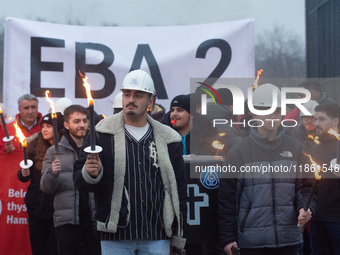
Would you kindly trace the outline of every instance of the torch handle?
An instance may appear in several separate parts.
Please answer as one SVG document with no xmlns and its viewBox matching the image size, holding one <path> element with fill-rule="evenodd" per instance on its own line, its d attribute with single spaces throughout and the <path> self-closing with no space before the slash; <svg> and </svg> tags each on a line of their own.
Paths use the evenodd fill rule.
<svg viewBox="0 0 340 255">
<path fill-rule="evenodd" d="M 95 131 L 94 114 L 94 106 L 92 105 L 90 105 L 89 108 L 90 127 L 90 141 L 91 151 L 95 151 L 95 146 L 96 144 L 95 139 L 96 141 L 95 136 Z"/>
<path fill-rule="evenodd" d="M 23 146 L 23 150 L 24 160 L 24 164 L 27 165 L 28 164 L 27 157 L 27 146 Z"/>
<path fill-rule="evenodd" d="M 4 118 L 3 113 L 0 114 L 1 118 L 1 122 L 4 129 L 5 130 L 6 138 L 9 139 L 9 135 L 6 124 Z"/>
<path fill-rule="evenodd" d="M 340 140 L 338 140 L 337 149 L 337 158 L 336 162 L 338 166 L 336 167 L 339 167 L 340 159 Z"/>
<path fill-rule="evenodd" d="M 232 254 L 235 255 L 240 255 L 240 249 L 235 247 L 236 246 L 232 246 L 231 249 Z"/>
<path fill-rule="evenodd" d="M 306 201 L 303 209 L 304 209 L 305 212 L 307 212 L 311 202 L 312 198 L 314 195 L 318 184 L 318 180 L 316 178 L 313 183 L 312 188 L 310 191 Z"/>
<path fill-rule="evenodd" d="M 55 118 L 53 118 L 53 130 L 54 138 L 53 136 L 54 141 L 55 151 L 57 153 L 59 153 L 58 140 L 58 134 L 57 121 L 57 117 Z"/>
</svg>

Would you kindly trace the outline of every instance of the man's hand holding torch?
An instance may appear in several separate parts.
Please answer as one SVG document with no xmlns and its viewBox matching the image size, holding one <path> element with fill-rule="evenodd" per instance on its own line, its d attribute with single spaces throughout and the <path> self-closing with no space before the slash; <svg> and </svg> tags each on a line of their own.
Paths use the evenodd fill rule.
<svg viewBox="0 0 340 255">
<path fill-rule="evenodd" d="M 5 142 L 5 147 L 4 145 L 5 149 L 5 152 L 8 153 L 12 153 L 15 149 L 14 145 L 13 145 L 12 141 L 7 141 L 9 142 Z"/>
<path fill-rule="evenodd" d="M 87 159 L 85 163 L 85 166 L 87 173 L 93 177 L 97 177 L 101 169 L 102 165 L 101 161 L 98 154 L 97 153 L 87 154 Z"/>
<path fill-rule="evenodd" d="M 228 255 L 235 255 L 240 254 L 239 251 L 239 249 L 236 241 L 231 243 L 230 243 L 224 247 L 224 249 L 227 254 Z"/>
<path fill-rule="evenodd" d="M 298 225 L 299 227 L 303 227 L 311 218 L 312 217 L 312 213 L 310 209 L 308 208 L 306 212 L 302 207 L 299 211 L 298 221 Z"/>
<path fill-rule="evenodd" d="M 52 163 L 52 171 L 56 176 L 58 173 L 61 169 L 61 163 L 59 159 L 55 159 Z"/>
</svg>

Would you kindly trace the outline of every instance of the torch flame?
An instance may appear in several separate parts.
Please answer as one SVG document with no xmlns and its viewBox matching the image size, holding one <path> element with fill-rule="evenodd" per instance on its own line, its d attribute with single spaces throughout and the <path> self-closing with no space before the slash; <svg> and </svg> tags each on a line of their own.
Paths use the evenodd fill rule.
<svg viewBox="0 0 340 255">
<path fill-rule="evenodd" d="M 1 106 L 0 107 L 0 114 L 4 113 L 3 112 Z"/>
<path fill-rule="evenodd" d="M 330 128 L 327 132 L 332 135 L 335 136 L 339 141 L 340 139 L 340 134 L 335 131 L 335 130 L 331 128 L 331 130 Z"/>
<path fill-rule="evenodd" d="M 16 120 L 13 125 L 14 125 L 16 131 L 16 135 L 18 138 L 23 147 L 26 147 L 26 145 L 27 147 L 26 138 L 22 132 L 22 131 L 18 125 L 17 122 L 17 120 Z"/>
<path fill-rule="evenodd" d="M 257 71 L 257 77 L 258 79 L 261 73 L 262 73 L 263 69 L 259 69 L 261 70 Z"/>
<path fill-rule="evenodd" d="M 93 99 L 91 95 L 90 85 L 87 81 L 88 77 L 83 75 L 79 72 L 82 78 L 83 82 L 83 86 L 84 86 L 86 90 L 87 100 L 88 98 L 88 103 L 89 107 L 91 105 L 93 105 Z"/>
<path fill-rule="evenodd" d="M 321 166 L 316 163 L 311 156 L 311 155 L 308 154 L 303 151 L 303 154 L 306 156 L 308 156 L 311 162 L 314 165 L 315 169 L 315 173 L 314 171 L 315 177 L 318 181 L 319 180 L 321 179 L 320 170 L 321 170 Z"/>
<path fill-rule="evenodd" d="M 222 150 L 223 150 L 223 149 L 225 145 L 218 141 L 218 140 L 214 140 L 216 141 L 213 141 L 212 145 L 215 149 Z"/>
<path fill-rule="evenodd" d="M 45 93 L 46 100 L 50 103 L 52 115 L 52 118 L 54 118 L 55 112 L 55 106 L 53 101 L 50 97 L 50 91 L 48 90 L 46 90 Z"/>
<path fill-rule="evenodd" d="M 263 69 L 259 69 L 261 70 L 257 71 L 257 76 L 252 86 L 253 89 L 257 89 L 259 87 L 258 82 L 261 72 L 262 74 Z"/>
<path fill-rule="evenodd" d="M 313 143 L 320 144 L 320 141 L 318 139 L 320 138 L 317 136 L 314 137 L 313 135 L 308 135 L 308 139 L 309 137 L 311 139 L 315 142 Z"/>
<path fill-rule="evenodd" d="M 8 121 L 11 121 L 13 118 L 14 117 L 8 117 Z"/>
<path fill-rule="evenodd" d="M 223 132 L 218 134 L 221 138 L 222 137 L 226 135 L 227 134 Z"/>
</svg>

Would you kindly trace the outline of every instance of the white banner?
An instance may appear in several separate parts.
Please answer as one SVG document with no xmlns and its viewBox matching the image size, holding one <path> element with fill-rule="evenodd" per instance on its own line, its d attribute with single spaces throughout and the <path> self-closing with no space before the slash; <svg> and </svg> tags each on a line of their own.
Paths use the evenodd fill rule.
<svg viewBox="0 0 340 255">
<path fill-rule="evenodd" d="M 50 107 L 44 97 L 45 90 L 50 90 L 54 101 L 62 97 L 69 97 L 74 104 L 80 104 L 87 107 L 86 95 L 79 72 L 86 75 L 90 84 L 96 112 L 100 114 L 111 115 L 114 97 L 118 93 L 125 75 L 132 69 L 143 69 L 151 75 L 155 82 L 158 103 L 163 105 L 168 111 L 171 99 L 180 94 L 188 94 L 190 90 L 190 78 L 254 78 L 254 25 L 253 20 L 244 20 L 196 25 L 156 27 L 98 27 L 63 25 L 12 18 L 7 18 L 5 24 L 4 82 L 3 88 L 4 102 L 8 112 L 8 116 L 14 116 L 18 111 L 17 101 L 20 96 L 26 93 L 34 94 L 40 99 L 39 110 L 43 115 L 47 113 Z"/>
</svg>

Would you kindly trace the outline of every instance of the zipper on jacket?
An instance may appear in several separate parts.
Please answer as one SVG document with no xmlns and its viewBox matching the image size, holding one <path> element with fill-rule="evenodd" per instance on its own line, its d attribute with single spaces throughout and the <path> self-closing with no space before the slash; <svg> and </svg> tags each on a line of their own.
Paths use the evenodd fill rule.
<svg viewBox="0 0 340 255">
<path fill-rule="evenodd" d="M 244 231 L 244 226 L 250 211 L 252 204 L 251 202 L 250 202 L 247 207 L 246 213 L 243 219 L 240 224 L 240 232 L 243 233 Z"/>
<path fill-rule="evenodd" d="M 77 191 L 75 187 L 74 190 L 74 197 L 75 195 L 74 204 L 74 215 L 75 225 L 77 225 L 77 210 L 79 210 L 79 208 L 77 208 Z"/>
<path fill-rule="evenodd" d="M 273 216 L 274 226 L 273 226 L 275 230 L 275 243 L 278 244 L 277 230 L 276 227 L 276 218 L 275 207 L 276 203 L 275 198 L 275 178 L 274 180 L 273 175 L 271 172 L 272 187 L 273 203 Z M 272 165 L 272 155 L 271 146 L 269 143 L 269 164 Z"/>
</svg>

